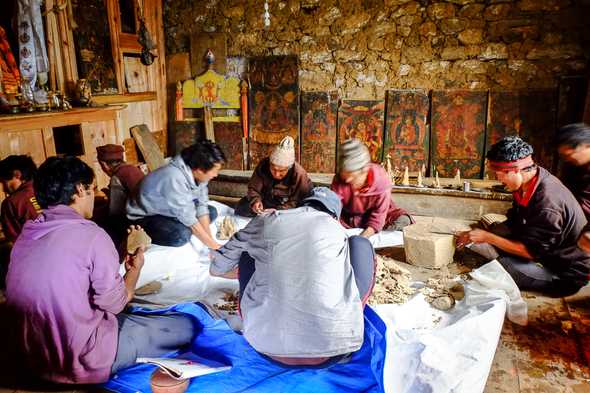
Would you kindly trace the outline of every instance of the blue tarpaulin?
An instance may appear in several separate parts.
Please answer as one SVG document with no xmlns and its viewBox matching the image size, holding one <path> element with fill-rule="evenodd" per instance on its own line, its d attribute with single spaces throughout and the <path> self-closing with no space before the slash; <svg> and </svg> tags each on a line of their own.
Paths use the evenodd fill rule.
<svg viewBox="0 0 590 393">
<path fill-rule="evenodd" d="M 258 392 L 290 392 L 305 393 L 336 392 L 340 393 L 355 392 L 383 392 L 383 369 L 386 348 L 385 335 L 386 326 L 378 315 L 369 307 L 365 308 L 364 319 L 365 323 L 364 342 L 360 350 L 334 364 L 316 368 L 308 367 L 290 367 L 281 365 L 256 352 L 239 333 L 234 332 L 224 320 L 215 320 L 199 304 L 190 303 L 177 305 L 161 310 L 149 310 L 136 308 L 131 311 L 140 314 L 159 314 L 171 311 L 186 313 L 194 319 L 195 336 L 190 350 L 200 356 L 232 367 L 230 370 L 193 378 L 187 392 L 211 393 Z M 123 393 L 150 392 L 150 377 L 156 366 L 143 364 L 138 365 L 121 371 L 103 386 L 110 390 Z"/>
</svg>

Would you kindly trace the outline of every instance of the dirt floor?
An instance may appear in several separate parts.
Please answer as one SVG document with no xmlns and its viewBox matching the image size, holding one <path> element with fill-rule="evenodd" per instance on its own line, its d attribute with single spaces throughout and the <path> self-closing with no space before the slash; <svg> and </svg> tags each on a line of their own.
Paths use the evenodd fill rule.
<svg viewBox="0 0 590 393">
<path fill-rule="evenodd" d="M 484 393 L 590 393 L 590 287 L 586 287 L 574 297 L 553 299 L 537 294 L 524 292 L 523 296 L 529 306 L 529 325 L 525 327 L 517 326 L 506 320 Z M 5 322 L 0 327 L 0 375 L 0 393 L 31 392 L 85 392 L 93 389 L 89 387 L 77 387 L 53 385 L 33 380 L 22 370 L 14 369 L 19 355 L 3 349 L 9 348 L 6 342 L 10 336 Z M 425 269 L 406 264 L 403 248 L 396 247 L 380 251 L 380 254 L 393 259 L 396 264 L 408 272 L 412 281 L 424 281 L 441 273 L 437 270 Z M 467 251 L 455 253 L 455 263 L 449 266 L 450 276 L 467 272 L 482 262 L 476 255 Z M 0 321 L 8 321 L 6 311 L 0 296 Z"/>
</svg>

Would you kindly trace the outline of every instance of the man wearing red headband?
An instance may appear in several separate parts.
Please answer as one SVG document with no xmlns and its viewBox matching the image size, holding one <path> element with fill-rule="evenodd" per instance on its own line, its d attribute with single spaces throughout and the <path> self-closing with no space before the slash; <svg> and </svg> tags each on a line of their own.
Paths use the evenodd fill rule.
<svg viewBox="0 0 590 393">
<path fill-rule="evenodd" d="M 514 194 L 513 207 L 507 213 L 508 219 L 502 225 L 503 231 L 494 230 L 488 231 L 476 229 L 460 234 L 457 242 L 459 247 L 471 243 L 476 244 L 474 251 L 484 242 L 494 247 L 495 254 L 491 256 L 500 262 L 521 289 L 538 291 L 554 296 L 565 296 L 575 293 L 583 286 L 587 284 L 590 271 L 590 256 L 578 248 L 576 243 L 587 221 L 579 204 L 569 190 L 555 177 L 545 169 L 536 165 L 532 159 L 533 148 L 517 136 L 504 138 L 492 146 L 487 155 L 489 166 L 501 183 Z"/>
</svg>

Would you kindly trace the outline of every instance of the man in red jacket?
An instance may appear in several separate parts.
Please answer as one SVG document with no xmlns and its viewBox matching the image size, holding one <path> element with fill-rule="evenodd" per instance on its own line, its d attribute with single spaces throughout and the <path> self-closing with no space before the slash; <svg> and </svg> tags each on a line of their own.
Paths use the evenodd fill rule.
<svg viewBox="0 0 590 393">
<path fill-rule="evenodd" d="M 2 203 L 0 211 L 0 219 L 5 237 L 11 242 L 14 242 L 20 233 L 25 222 L 30 219 L 35 219 L 42 210 L 35 198 L 32 179 L 36 172 L 37 168 L 31 157 L 24 155 L 10 155 L 0 162 L 0 182 L 2 183 L 4 191 L 8 196 Z"/>
<path fill-rule="evenodd" d="M 343 207 L 340 222 L 347 228 L 363 228 L 361 236 L 368 237 L 384 229 L 399 230 L 413 222 L 411 216 L 404 210 L 395 205 L 391 197 L 391 182 L 386 172 L 380 165 L 371 163 L 369 150 L 359 139 L 348 139 L 340 147 L 340 163 L 339 172 L 333 179 L 331 189 L 339 195 L 342 201 Z"/>
</svg>

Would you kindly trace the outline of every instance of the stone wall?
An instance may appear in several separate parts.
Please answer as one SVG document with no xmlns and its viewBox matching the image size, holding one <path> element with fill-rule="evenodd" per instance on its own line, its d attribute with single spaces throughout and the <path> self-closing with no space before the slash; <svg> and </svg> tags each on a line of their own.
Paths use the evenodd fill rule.
<svg viewBox="0 0 590 393">
<path fill-rule="evenodd" d="M 189 51 L 189 35 L 194 32 L 211 31 L 226 32 L 228 41 L 228 54 L 242 56 L 296 54 L 300 57 L 300 86 L 302 90 L 338 90 L 341 97 L 360 99 L 383 98 L 386 88 L 417 88 L 436 89 L 449 88 L 502 89 L 556 87 L 560 76 L 586 74 L 590 56 L 590 0 L 450 0 L 446 1 L 376 0 L 270 0 L 271 26 L 265 30 L 263 23 L 263 0 L 204 0 L 165 0 L 164 17 L 167 54 Z"/>
</svg>

